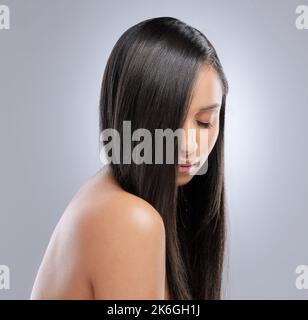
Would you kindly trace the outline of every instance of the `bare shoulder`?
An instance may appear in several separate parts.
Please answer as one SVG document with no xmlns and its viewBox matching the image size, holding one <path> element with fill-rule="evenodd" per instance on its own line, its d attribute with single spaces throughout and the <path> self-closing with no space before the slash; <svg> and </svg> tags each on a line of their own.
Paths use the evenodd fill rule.
<svg viewBox="0 0 308 320">
<path fill-rule="evenodd" d="M 164 235 L 164 225 L 161 216 L 153 206 L 143 199 L 125 191 L 113 180 L 109 170 L 98 173 L 83 186 L 72 201 L 67 211 L 74 212 L 74 218 L 80 222 L 80 226 L 86 226 L 86 232 L 98 230 L 106 236 L 111 235 L 115 228 L 118 231 L 125 231 L 128 227 L 136 229 L 135 231 L 143 232 L 147 234 L 151 231 L 156 232 L 160 235 Z M 89 231 L 87 228 L 93 229 Z"/>
<path fill-rule="evenodd" d="M 93 201 L 89 211 L 84 210 L 81 219 L 81 238 L 85 239 L 86 246 L 85 257 L 87 264 L 87 271 L 96 299 L 163 299 L 164 295 L 165 267 L 165 228 L 160 214 L 146 201 L 121 189 L 105 175 L 103 183 L 96 190 L 101 190 L 99 198 Z M 91 195 L 95 197 L 95 191 Z"/>
<path fill-rule="evenodd" d="M 47 249 L 38 274 L 33 291 L 33 297 L 39 297 L 46 287 L 51 295 L 53 285 L 55 292 L 65 298 L 71 298 L 71 292 L 81 292 L 80 298 L 111 299 L 163 299 L 164 295 L 165 265 L 165 228 L 160 214 L 146 201 L 121 189 L 111 176 L 109 170 L 102 170 L 90 179 L 81 187 L 67 207 L 55 229 Z"/>
</svg>

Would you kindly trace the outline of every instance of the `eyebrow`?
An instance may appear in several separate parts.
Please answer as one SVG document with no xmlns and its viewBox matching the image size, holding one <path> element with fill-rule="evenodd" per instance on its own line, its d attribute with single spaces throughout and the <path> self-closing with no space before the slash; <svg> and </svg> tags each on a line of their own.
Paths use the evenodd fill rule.
<svg viewBox="0 0 308 320">
<path fill-rule="evenodd" d="M 216 103 L 205 107 L 200 108 L 198 112 L 206 111 L 208 110 L 212 110 L 220 107 L 220 104 Z"/>
</svg>

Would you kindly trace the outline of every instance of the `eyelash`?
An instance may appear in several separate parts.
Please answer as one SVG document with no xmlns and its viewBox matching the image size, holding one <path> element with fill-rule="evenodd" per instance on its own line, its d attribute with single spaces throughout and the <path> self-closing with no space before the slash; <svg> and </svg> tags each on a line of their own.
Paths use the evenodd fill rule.
<svg viewBox="0 0 308 320">
<path fill-rule="evenodd" d="M 198 121 L 197 122 L 197 123 L 200 127 L 205 128 L 209 128 L 213 127 L 211 123 L 205 123 Z"/>
</svg>

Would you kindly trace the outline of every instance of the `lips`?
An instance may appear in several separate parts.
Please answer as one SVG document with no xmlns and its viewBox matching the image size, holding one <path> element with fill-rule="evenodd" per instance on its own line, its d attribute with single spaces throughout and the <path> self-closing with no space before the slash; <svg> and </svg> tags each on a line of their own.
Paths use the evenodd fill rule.
<svg viewBox="0 0 308 320">
<path fill-rule="evenodd" d="M 186 165 L 179 165 L 179 172 L 184 173 L 189 172 L 189 171 L 192 166 L 193 165 L 189 165 L 185 164 Z"/>
<path fill-rule="evenodd" d="M 187 162 L 187 161 L 183 163 L 179 162 L 178 165 L 184 167 L 189 167 L 199 165 L 200 161 L 198 161 L 191 163 L 193 162 Z"/>
<path fill-rule="evenodd" d="M 190 167 L 193 165 L 191 164 L 179 164 L 179 166 L 184 167 Z"/>
<path fill-rule="evenodd" d="M 179 168 L 179 171 L 182 172 L 187 172 L 191 169 L 190 168 L 198 165 L 198 162 L 193 163 L 187 162 L 185 163 L 180 163 L 178 164 Z"/>
</svg>

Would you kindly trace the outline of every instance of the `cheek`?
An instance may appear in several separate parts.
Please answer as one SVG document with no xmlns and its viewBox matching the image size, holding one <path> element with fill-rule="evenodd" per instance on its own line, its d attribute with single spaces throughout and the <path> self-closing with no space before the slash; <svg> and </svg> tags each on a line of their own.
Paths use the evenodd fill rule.
<svg viewBox="0 0 308 320">
<path fill-rule="evenodd" d="M 219 125 L 214 125 L 216 126 L 207 130 L 200 130 L 199 135 L 199 139 L 198 144 L 199 154 L 205 156 L 209 155 L 209 154 L 213 148 L 217 139 L 219 132 Z"/>
<path fill-rule="evenodd" d="M 210 144 L 211 148 L 210 151 L 211 151 L 215 144 L 216 143 L 219 132 L 219 127 L 218 125 L 211 129 L 212 131 L 211 133 L 210 131 L 209 137 L 210 135 L 209 141 L 210 139 Z"/>
</svg>

